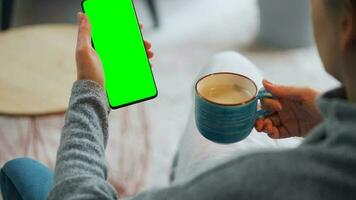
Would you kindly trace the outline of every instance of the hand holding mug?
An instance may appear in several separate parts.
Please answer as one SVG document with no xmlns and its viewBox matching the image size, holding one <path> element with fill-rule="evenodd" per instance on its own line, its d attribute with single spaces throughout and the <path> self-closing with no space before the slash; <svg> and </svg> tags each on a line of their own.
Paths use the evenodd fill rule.
<svg viewBox="0 0 356 200">
<path fill-rule="evenodd" d="M 258 120 L 255 125 L 256 130 L 260 132 L 267 132 L 270 137 L 275 139 L 293 137 L 304 137 L 313 128 L 323 120 L 316 106 L 316 99 L 319 94 L 320 93 L 310 88 L 303 88 L 282 86 L 273 84 L 267 81 L 263 82 L 264 87 L 276 97 L 276 99 L 266 99 L 262 100 L 262 108 L 275 112 L 273 115 Z"/>
</svg>

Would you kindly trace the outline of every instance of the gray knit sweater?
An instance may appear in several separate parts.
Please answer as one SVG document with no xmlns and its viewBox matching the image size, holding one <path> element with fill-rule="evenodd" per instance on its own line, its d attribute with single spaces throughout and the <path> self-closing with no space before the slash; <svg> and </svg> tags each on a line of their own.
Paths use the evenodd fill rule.
<svg viewBox="0 0 356 200">
<path fill-rule="evenodd" d="M 296 149 L 279 152 L 269 152 L 252 154 L 232 160 L 202 174 L 190 182 L 174 185 L 164 188 L 145 192 L 133 198 L 133 200 L 228 200 L 232 199 L 247 200 L 263 199 L 268 200 L 324 200 L 333 199 L 337 200 L 356 199 L 356 105 L 348 103 L 344 100 L 343 90 L 339 89 L 328 93 L 319 99 L 319 105 L 325 121 L 314 129 L 302 145 Z M 48 199 L 53 200 L 74 200 L 101 199 L 106 200 L 119 198 L 110 184 L 107 180 L 107 165 L 104 154 L 108 135 L 108 118 L 109 108 L 104 90 L 94 82 L 86 81 L 79 81 L 74 84 L 64 127 L 62 132 L 61 141 L 57 156 L 54 184 Z"/>
</svg>

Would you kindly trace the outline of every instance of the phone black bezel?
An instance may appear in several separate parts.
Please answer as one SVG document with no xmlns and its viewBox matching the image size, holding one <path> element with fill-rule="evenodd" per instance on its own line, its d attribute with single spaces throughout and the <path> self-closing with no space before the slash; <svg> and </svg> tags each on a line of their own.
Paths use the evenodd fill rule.
<svg viewBox="0 0 356 200">
<path fill-rule="evenodd" d="M 153 79 L 156 91 L 155 95 L 147 98 L 142 99 L 132 102 L 118 106 L 112 106 L 107 92 L 106 93 L 110 108 L 113 109 L 117 109 L 129 106 L 135 104 L 150 100 L 151 100 L 157 97 L 158 95 L 158 91 L 156 81 L 153 73 L 152 68 L 147 52 L 145 51 L 146 54 L 149 67 L 150 67 L 151 75 Z M 134 9 L 134 11 L 137 21 L 138 28 L 140 29 L 139 21 L 138 18 L 135 6 L 132 0 L 131 1 L 132 5 Z M 84 3 L 89 0 L 82 0 L 81 5 L 81 6 L 83 13 L 85 13 L 84 4 Z M 143 35 L 141 29 L 140 31 L 141 37 L 143 45 L 144 45 L 144 40 Z M 95 49 L 94 43 L 92 39 L 92 47 Z M 105 77 L 104 78 L 105 80 Z"/>
</svg>

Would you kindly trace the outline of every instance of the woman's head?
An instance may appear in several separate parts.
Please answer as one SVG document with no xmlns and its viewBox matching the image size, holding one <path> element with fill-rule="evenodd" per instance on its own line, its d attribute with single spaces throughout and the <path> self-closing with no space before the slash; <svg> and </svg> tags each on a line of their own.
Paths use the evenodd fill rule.
<svg viewBox="0 0 356 200">
<path fill-rule="evenodd" d="M 328 72 L 341 81 L 343 81 L 343 76 L 345 64 L 349 63 L 349 59 L 356 56 L 349 56 L 356 52 L 356 46 L 356 0 L 311 0 L 312 4 L 312 10 L 313 22 L 315 38 L 321 58 Z"/>
</svg>

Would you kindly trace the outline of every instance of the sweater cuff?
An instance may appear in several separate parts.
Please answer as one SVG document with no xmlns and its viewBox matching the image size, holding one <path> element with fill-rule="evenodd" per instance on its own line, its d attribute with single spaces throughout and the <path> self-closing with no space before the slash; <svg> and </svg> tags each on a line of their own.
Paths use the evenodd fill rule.
<svg viewBox="0 0 356 200">
<path fill-rule="evenodd" d="M 78 81 L 74 82 L 72 90 L 72 95 L 75 94 L 90 94 L 94 95 L 101 101 L 102 105 L 105 105 L 105 109 L 107 113 L 110 113 L 111 109 L 109 105 L 107 95 L 105 90 L 101 85 L 94 81 L 90 80 L 76 80 Z"/>
</svg>

